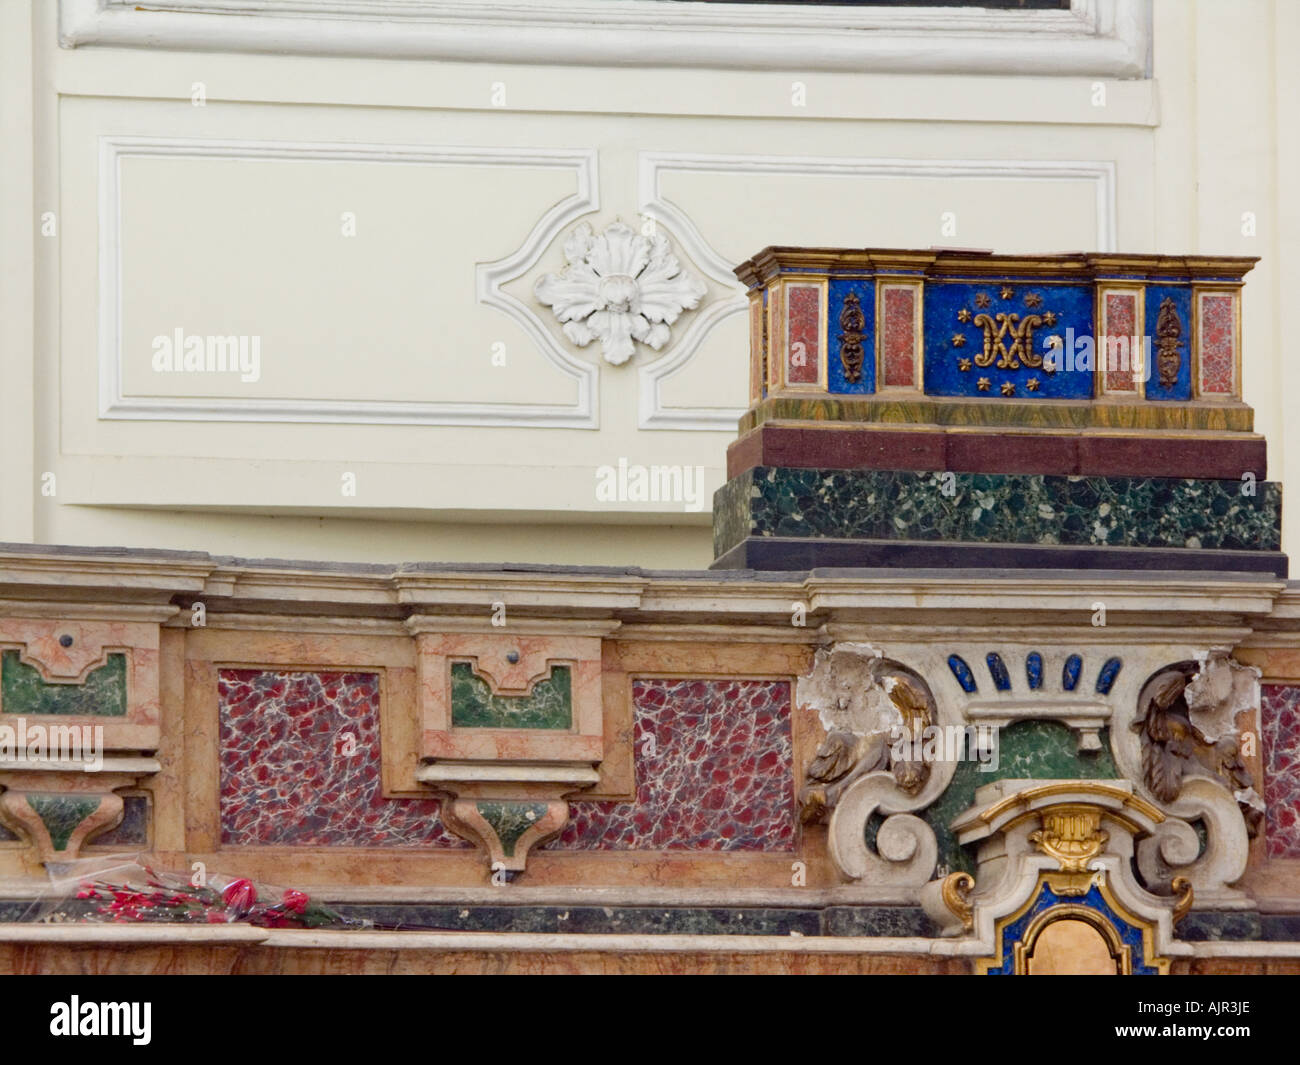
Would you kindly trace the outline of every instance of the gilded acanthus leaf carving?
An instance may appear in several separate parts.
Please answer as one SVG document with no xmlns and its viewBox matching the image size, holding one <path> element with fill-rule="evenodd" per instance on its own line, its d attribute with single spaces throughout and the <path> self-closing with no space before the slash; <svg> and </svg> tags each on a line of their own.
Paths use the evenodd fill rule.
<svg viewBox="0 0 1300 1065">
<path fill-rule="evenodd" d="M 1208 775 L 1220 781 L 1236 797 L 1251 836 L 1257 835 L 1262 819 L 1263 803 L 1254 788 L 1254 781 L 1243 760 L 1236 714 L 1258 704 L 1257 673 L 1239 665 L 1223 652 L 1213 652 L 1202 662 L 1184 662 L 1159 674 L 1144 689 L 1143 702 L 1133 726 L 1141 735 L 1143 776 L 1149 789 L 1163 803 L 1175 802 L 1188 774 Z"/>
<path fill-rule="evenodd" d="M 869 772 L 890 770 L 900 790 L 911 796 L 920 791 L 931 772 L 919 743 L 898 743 L 899 737 L 920 737 L 934 720 L 933 700 L 920 681 L 897 667 L 854 648 L 840 647 L 818 653 L 813 673 L 800 684 L 800 699 L 818 710 L 827 734 L 805 771 L 805 783 L 799 795 L 801 818 L 806 823 L 821 820 L 851 784 Z"/>
</svg>

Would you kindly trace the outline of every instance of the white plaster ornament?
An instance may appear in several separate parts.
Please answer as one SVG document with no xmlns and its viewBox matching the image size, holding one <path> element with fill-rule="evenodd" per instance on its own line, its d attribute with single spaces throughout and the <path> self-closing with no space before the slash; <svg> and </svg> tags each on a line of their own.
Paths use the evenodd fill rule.
<svg viewBox="0 0 1300 1065">
<path fill-rule="evenodd" d="M 683 272 L 663 235 L 644 237 L 622 222 L 613 222 L 597 237 L 587 223 L 580 224 L 563 246 L 568 265 L 558 274 L 546 274 L 538 279 L 533 290 L 538 301 L 551 307 L 569 340 L 580 347 L 600 339 L 605 360 L 616 366 L 627 362 L 634 353 L 637 340 L 658 351 L 670 340 L 670 327 L 684 311 L 695 308 L 707 292 L 704 283 Z"/>
</svg>

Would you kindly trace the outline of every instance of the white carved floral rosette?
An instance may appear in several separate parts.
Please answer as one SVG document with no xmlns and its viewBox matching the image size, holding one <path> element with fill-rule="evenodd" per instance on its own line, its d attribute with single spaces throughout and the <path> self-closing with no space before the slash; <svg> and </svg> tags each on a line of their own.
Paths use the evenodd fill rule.
<svg viewBox="0 0 1300 1065">
<path fill-rule="evenodd" d="M 605 360 L 617 366 L 627 362 L 635 352 L 635 341 L 660 351 L 670 339 L 672 325 L 685 310 L 695 309 L 708 290 L 701 281 L 683 272 L 664 235 L 644 236 L 621 222 L 614 222 L 597 237 L 588 223 L 579 224 L 563 247 L 568 264 L 559 274 L 546 274 L 537 280 L 533 290 L 538 301 L 551 307 L 569 340 L 581 348 L 600 339 Z"/>
</svg>

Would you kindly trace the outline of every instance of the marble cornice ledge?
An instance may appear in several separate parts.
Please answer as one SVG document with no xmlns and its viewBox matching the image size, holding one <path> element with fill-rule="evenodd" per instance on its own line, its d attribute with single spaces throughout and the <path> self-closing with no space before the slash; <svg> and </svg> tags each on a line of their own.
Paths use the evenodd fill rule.
<svg viewBox="0 0 1300 1065">
<path fill-rule="evenodd" d="M 139 551 L 128 549 L 0 543 L 0 613 L 18 612 L 30 616 L 100 616 L 91 603 L 101 608 L 111 604 L 114 618 L 161 621 L 175 612 L 174 597 L 202 592 L 214 562 L 206 553 L 179 551 Z M 91 614 L 76 613 L 91 608 Z"/>
<path fill-rule="evenodd" d="M 1081 615 L 1090 616 L 1099 601 L 1106 605 L 1106 626 L 1165 626 L 1239 630 L 1243 636 L 1272 611 L 1287 583 L 1269 578 L 1163 573 L 1156 580 L 1145 574 L 1075 571 L 1064 577 L 1059 570 L 1048 575 L 984 576 L 966 570 L 940 574 L 842 575 L 823 570 L 811 573 L 805 583 L 809 614 L 833 623 L 863 622 L 876 627 L 914 624 L 941 611 L 948 625 L 977 627 L 1010 624 L 1077 623 Z"/>
<path fill-rule="evenodd" d="M 0 549 L 0 615 L 121 618 L 184 626 L 191 603 L 204 601 L 209 627 L 258 630 L 300 626 L 307 630 L 399 635 L 433 631 L 479 631 L 496 603 L 504 603 L 510 619 L 538 629 L 653 639 L 713 636 L 738 640 L 807 642 L 867 625 L 874 634 L 924 634 L 941 615 L 946 629 L 970 630 L 1086 624 L 1098 600 L 1106 604 L 1107 627 L 1140 636 L 1171 628 L 1216 642 L 1248 640 L 1300 645 L 1300 583 L 1233 574 L 1097 572 L 832 570 L 780 573 L 737 571 L 661 571 L 614 567 L 419 563 L 401 565 L 241 559 L 188 552 L 1 544 Z M 796 606 L 805 624 L 791 625 Z"/>
<path fill-rule="evenodd" d="M 610 618 L 617 611 L 638 608 L 646 580 L 633 571 L 599 568 L 566 570 L 561 567 L 538 567 L 536 572 L 498 568 L 487 569 L 404 566 L 395 571 L 392 581 L 399 603 L 422 614 L 421 608 L 435 608 L 426 612 L 440 614 L 473 614 L 491 611 L 495 602 L 505 603 L 507 611 L 545 617 Z"/>
<path fill-rule="evenodd" d="M 1241 642 L 1247 647 L 1254 646 L 1300 648 L 1300 581 L 1291 581 L 1276 598 L 1273 608 L 1268 616 L 1257 620 L 1253 626 L 1253 634 Z"/>
</svg>

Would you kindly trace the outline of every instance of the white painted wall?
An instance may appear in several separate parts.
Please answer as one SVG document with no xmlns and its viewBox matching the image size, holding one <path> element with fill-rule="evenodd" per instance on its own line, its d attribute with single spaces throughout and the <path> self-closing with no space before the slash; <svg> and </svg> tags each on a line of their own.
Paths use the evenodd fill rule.
<svg viewBox="0 0 1300 1065">
<path fill-rule="evenodd" d="M 1285 186 L 1296 173 L 1299 84 L 1287 57 L 1300 42 L 1300 6 L 1280 0 L 1154 0 L 1123 0 L 1077 0 L 1073 15 L 1024 15 L 989 34 L 987 17 L 935 23 L 934 13 L 817 11 L 606 0 L 554 4 L 429 2 L 331 5 L 348 18 L 312 19 L 313 0 L 276 4 L 175 0 L 147 13 L 112 0 L 63 0 L 40 0 L 0 2 L 0 358 L 0 539 L 186 548 L 242 555 L 372 560 L 517 560 L 703 567 L 711 559 L 708 507 L 745 394 L 747 340 L 730 266 L 770 243 L 1261 255 L 1245 290 L 1245 392 L 1269 441 L 1272 478 L 1300 470 L 1300 430 L 1287 423 L 1300 372 L 1283 354 L 1285 295 L 1300 278 L 1300 215 Z M 708 295 L 674 325 L 670 344 L 616 367 L 568 341 L 531 286 L 564 265 L 563 243 L 578 222 L 643 224 L 649 215 Z M 260 378 L 154 372 L 152 338 L 174 332 L 260 337 Z M 596 468 L 619 461 L 704 467 L 702 505 L 598 502 Z M 1285 549 L 1300 556 L 1300 523 L 1289 504 Z M 41 235 L 45 211 L 57 216 L 57 235 Z M 940 231 L 944 212 L 956 213 L 956 236 Z M 355 215 L 356 236 L 341 235 L 343 212 Z"/>
</svg>

